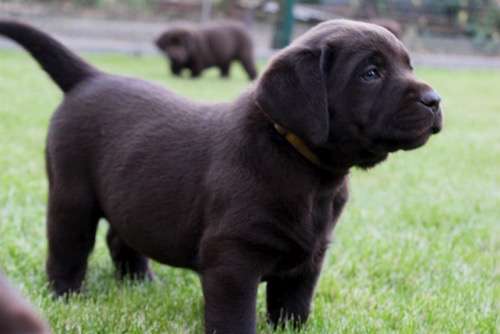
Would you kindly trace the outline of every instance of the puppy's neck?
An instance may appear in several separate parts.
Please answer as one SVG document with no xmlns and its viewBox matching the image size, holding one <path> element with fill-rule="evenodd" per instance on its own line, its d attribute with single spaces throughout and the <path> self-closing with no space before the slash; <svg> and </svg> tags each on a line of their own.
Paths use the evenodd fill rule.
<svg viewBox="0 0 500 334">
<path fill-rule="evenodd" d="M 307 160 L 318 167 L 322 169 L 322 165 L 320 160 L 318 157 L 308 146 L 301 138 L 292 132 L 286 129 L 277 123 L 273 123 L 274 127 L 278 133 L 284 137 L 295 149 L 301 155 Z"/>
<path fill-rule="evenodd" d="M 277 133 L 286 140 L 291 147 L 308 162 L 311 166 L 324 172 L 336 174 L 347 174 L 348 168 L 346 169 L 343 168 L 340 170 L 322 160 L 318 155 L 303 139 L 293 132 L 287 129 L 280 124 L 276 122 L 270 117 L 268 113 L 261 108 L 257 103 L 256 106 L 256 112 L 264 116 L 265 122 L 271 124 Z"/>
<path fill-rule="evenodd" d="M 241 95 L 230 108 L 232 116 L 233 128 L 238 132 L 244 146 L 251 148 L 253 158 L 251 162 L 260 168 L 276 168 L 276 166 L 281 166 L 283 174 L 291 173 L 291 170 L 295 170 L 294 175 L 302 175 L 308 180 L 307 183 L 316 183 L 312 180 L 325 180 L 341 178 L 345 177 L 349 172 L 349 168 L 332 168 L 328 165 L 322 166 L 323 161 L 318 154 L 315 149 L 311 148 L 303 139 L 289 131 L 281 127 L 275 125 L 255 104 L 251 90 Z M 272 166 L 269 166 L 269 161 L 273 161 Z M 295 174 L 298 170 L 300 174 Z"/>
</svg>

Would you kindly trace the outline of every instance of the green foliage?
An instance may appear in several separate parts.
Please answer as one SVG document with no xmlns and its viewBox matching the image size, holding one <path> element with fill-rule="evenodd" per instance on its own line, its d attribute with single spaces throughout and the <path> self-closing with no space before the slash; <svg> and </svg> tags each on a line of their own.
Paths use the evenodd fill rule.
<svg viewBox="0 0 500 334">
<path fill-rule="evenodd" d="M 450 17 L 462 24 L 468 25 L 472 32 L 484 30 L 488 30 L 491 32 L 496 29 L 495 22 L 500 18 L 500 8 L 495 0 L 445 0 L 443 1 L 428 1 L 426 5 L 432 13 L 445 15 Z"/>
<path fill-rule="evenodd" d="M 321 277 L 310 320 L 303 333 L 498 333 L 500 329 L 499 309 L 500 293 L 499 275 L 500 243 L 500 131 L 499 71 L 419 70 L 419 75 L 434 85 L 443 97 L 445 114 L 445 129 L 422 149 L 394 154 L 383 164 L 367 172 L 352 172 L 351 199 L 339 224 Z M 44 141 L 50 116 L 61 99 L 61 94 L 34 62 L 24 52 L 0 51 L 0 264 L 13 283 L 23 291 L 50 321 L 55 333 L 200 333 L 202 326 L 202 298 L 197 276 L 192 273 L 155 264 L 156 282 L 148 284 L 116 283 L 104 240 L 105 222 L 101 224 L 96 247 L 90 261 L 85 292 L 64 302 L 50 298 L 44 273 L 46 182 L 43 157 Z M 167 66 L 160 57 L 135 58 L 116 55 L 94 55 L 89 59 L 101 68 L 114 72 L 153 80 L 183 95 L 200 100 L 221 101 L 231 99 L 249 85 L 240 68 L 235 67 L 235 76 L 229 80 L 220 80 L 216 71 L 210 71 L 201 80 L 179 79 L 167 75 Z M 258 312 L 260 333 L 272 333 L 265 321 L 265 301 L 263 287 L 259 291 Z M 276 333 L 294 333 L 289 328 Z"/>
<path fill-rule="evenodd" d="M 103 2 L 103 0 L 75 0 L 75 4 L 76 4 L 80 6 L 88 7 L 101 5 Z"/>
</svg>

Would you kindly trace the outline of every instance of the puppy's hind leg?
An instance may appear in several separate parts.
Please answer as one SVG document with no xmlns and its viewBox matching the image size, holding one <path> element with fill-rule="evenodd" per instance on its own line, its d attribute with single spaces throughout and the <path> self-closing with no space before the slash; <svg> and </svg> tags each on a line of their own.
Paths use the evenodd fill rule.
<svg viewBox="0 0 500 334">
<path fill-rule="evenodd" d="M 202 73 L 201 69 L 197 68 L 193 68 L 189 69 L 191 70 L 191 77 L 192 79 L 199 78 L 201 75 L 201 71 Z"/>
<path fill-rule="evenodd" d="M 228 78 L 230 74 L 230 69 L 231 63 L 227 63 L 225 64 L 219 65 L 219 69 L 221 78 Z"/>
<path fill-rule="evenodd" d="M 148 259 L 128 246 L 120 237 L 114 229 L 110 225 L 106 239 L 110 254 L 117 271 L 117 275 L 121 279 L 128 277 L 137 280 L 153 280 L 153 275 L 148 266 Z"/>
<path fill-rule="evenodd" d="M 95 199 L 84 185 L 55 185 L 50 181 L 47 230 L 48 236 L 48 258 L 46 266 L 49 282 L 56 295 L 60 296 L 69 293 L 79 291 L 86 272 L 88 256 L 93 248 L 94 244 L 97 225 L 100 215 Z"/>
<path fill-rule="evenodd" d="M 170 64 L 170 67 L 172 74 L 178 77 L 180 77 L 182 74 L 182 67 L 181 65 L 177 63 L 172 61 Z"/>
</svg>

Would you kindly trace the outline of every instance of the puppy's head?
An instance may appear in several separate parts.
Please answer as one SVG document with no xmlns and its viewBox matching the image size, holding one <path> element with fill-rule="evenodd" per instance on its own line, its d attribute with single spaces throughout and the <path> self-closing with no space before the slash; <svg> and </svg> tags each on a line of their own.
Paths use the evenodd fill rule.
<svg viewBox="0 0 500 334">
<path fill-rule="evenodd" d="M 188 62 L 190 58 L 194 51 L 195 46 L 194 43 L 195 43 L 194 32 L 189 29 L 181 27 L 174 27 L 164 32 L 155 42 L 156 46 L 162 51 L 173 61 L 180 64 L 184 64 Z"/>
<path fill-rule="evenodd" d="M 275 122 L 303 138 L 319 156 L 322 162 L 334 166 L 343 167 L 358 166 L 368 168 L 385 159 L 389 153 L 402 149 L 407 150 L 419 147 L 425 143 L 431 135 L 440 131 L 442 126 L 442 119 L 439 96 L 431 87 L 415 77 L 406 48 L 395 36 L 385 29 L 373 24 L 343 20 L 334 20 L 323 23 L 312 29 L 275 57 L 257 85 L 255 98 L 258 106 Z"/>
</svg>

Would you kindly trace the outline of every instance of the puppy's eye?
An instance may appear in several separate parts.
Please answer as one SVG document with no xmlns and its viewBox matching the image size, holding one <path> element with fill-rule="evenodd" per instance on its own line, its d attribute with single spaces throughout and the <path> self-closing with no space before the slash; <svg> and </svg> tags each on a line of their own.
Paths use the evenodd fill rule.
<svg viewBox="0 0 500 334">
<path fill-rule="evenodd" d="M 381 77 L 380 73 L 377 68 L 373 67 L 371 67 L 361 75 L 361 78 L 366 81 L 372 81 L 380 78 Z"/>
</svg>

